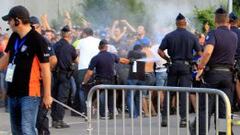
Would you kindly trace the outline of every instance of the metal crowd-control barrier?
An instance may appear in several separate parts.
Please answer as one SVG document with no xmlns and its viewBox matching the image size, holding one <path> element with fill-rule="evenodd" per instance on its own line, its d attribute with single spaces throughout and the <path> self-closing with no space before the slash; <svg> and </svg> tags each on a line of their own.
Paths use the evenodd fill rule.
<svg viewBox="0 0 240 135">
<path fill-rule="evenodd" d="M 179 135 L 183 128 L 180 129 L 179 120 L 179 92 L 186 92 L 186 118 L 187 124 L 184 135 L 190 135 L 189 128 L 189 93 L 196 93 L 196 135 L 200 134 L 199 133 L 199 124 L 204 124 L 206 128 L 206 135 L 208 135 L 208 98 L 209 94 L 216 96 L 215 116 L 216 120 L 215 134 L 218 135 L 219 131 L 226 132 L 227 135 L 231 135 L 231 107 L 230 102 L 226 94 L 222 91 L 217 89 L 203 88 L 174 87 L 156 86 L 151 86 L 129 85 L 97 85 L 92 88 L 88 94 L 87 103 L 88 129 L 89 135 L 97 134 L 98 135 L 102 134 L 107 135 L 115 135 L 119 134 L 126 135 L 130 134 L 133 135 L 136 133 L 141 135 L 146 134 L 151 135 L 155 134 L 160 135 L 164 130 L 164 134 L 170 135 L 171 131 L 173 134 L 172 126 L 177 124 L 175 134 Z M 170 124 L 170 107 L 168 103 L 167 111 L 167 122 L 168 124 L 167 129 L 162 127 L 161 126 L 160 95 L 160 91 L 166 92 L 167 98 L 167 103 L 171 102 L 169 100 L 170 92 L 176 92 L 177 118 L 176 122 Z M 140 115 L 137 120 L 133 118 L 133 109 L 129 110 L 131 115 L 131 118 L 126 118 L 125 109 L 125 96 L 127 91 L 131 91 L 132 94 L 135 90 L 140 92 Z M 113 91 L 113 101 L 109 101 L 109 102 L 113 102 L 113 120 L 110 120 L 106 117 L 102 120 L 100 120 L 100 114 L 99 107 L 100 109 L 99 99 L 100 95 L 100 91 L 105 93 L 105 117 L 108 116 L 108 91 Z M 205 94 L 206 98 L 206 123 L 199 123 L 199 94 L 201 93 Z M 143 118 L 142 111 L 142 90 L 148 90 L 149 92 L 148 98 L 149 106 L 149 110 L 150 116 L 147 118 Z M 116 113 L 116 95 L 117 91 L 122 91 L 122 107 L 121 118 L 117 118 Z M 150 103 L 153 91 L 156 91 L 158 96 L 157 103 L 157 117 L 152 117 L 151 114 L 151 103 Z M 222 120 L 218 117 L 219 111 L 219 96 L 224 100 L 226 109 L 226 118 Z M 93 96 L 96 92 L 97 104 L 97 113 L 96 120 L 92 121 L 93 117 L 92 111 L 93 103 Z M 133 98 L 131 95 L 131 103 L 133 106 Z M 139 125 L 136 129 L 136 120 Z M 149 121 L 149 123 L 147 122 L 147 126 L 143 121 Z M 225 127 L 220 127 L 222 123 Z M 102 127 L 104 127 L 103 133 L 102 131 Z M 153 129 L 157 129 L 157 133 Z M 130 125 L 127 123 L 131 123 Z"/>
</svg>

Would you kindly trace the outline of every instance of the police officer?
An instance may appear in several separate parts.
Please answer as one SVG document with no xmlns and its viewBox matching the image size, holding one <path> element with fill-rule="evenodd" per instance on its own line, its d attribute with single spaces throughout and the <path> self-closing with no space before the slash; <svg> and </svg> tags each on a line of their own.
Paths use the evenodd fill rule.
<svg viewBox="0 0 240 135">
<path fill-rule="evenodd" d="M 229 29 L 229 23 L 228 13 L 222 8 L 220 8 L 215 11 L 215 19 L 216 29 L 209 32 L 206 38 L 206 43 L 202 57 L 198 65 L 198 70 L 203 70 L 204 68 L 204 73 L 203 77 L 205 81 L 205 87 L 210 88 L 216 88 L 221 90 L 227 95 L 231 103 L 232 97 L 233 75 L 232 70 L 234 63 L 234 59 L 237 47 L 238 38 L 236 34 Z M 200 113 L 199 120 L 199 134 L 201 135 L 205 135 L 206 131 L 205 122 L 206 118 L 205 117 L 205 94 L 200 94 L 200 108 L 199 115 Z M 211 116 L 215 111 L 215 95 L 209 95 L 208 98 L 208 122 L 210 123 Z M 219 100 L 219 118 L 226 118 L 226 110 L 224 102 L 220 97 Z M 190 130 L 191 134 L 194 135 L 196 130 L 192 127 L 196 127 L 191 123 Z M 223 132 L 218 133 L 221 135 L 227 134 Z"/>
<path fill-rule="evenodd" d="M 236 80 L 236 101 L 240 101 L 240 30 L 238 28 L 238 18 L 235 13 L 231 12 L 233 13 L 230 13 L 229 17 L 230 21 L 229 21 L 231 26 L 232 27 L 230 27 L 232 31 L 236 33 L 238 37 L 238 45 L 235 57 L 235 69 L 237 77 Z M 233 105 L 235 108 L 234 104 Z"/>
<path fill-rule="evenodd" d="M 53 46 L 58 60 L 56 68 L 56 70 L 54 73 L 55 84 L 53 92 L 53 97 L 57 99 L 59 101 L 63 103 L 67 103 L 70 94 L 71 84 L 70 79 L 71 75 L 73 72 L 73 63 L 78 63 L 78 56 L 75 49 L 74 49 L 72 45 L 70 45 L 72 39 L 71 32 L 69 26 L 64 26 L 61 31 L 61 34 L 62 38 Z M 65 112 L 63 107 L 61 105 L 54 103 L 52 108 L 52 112 L 51 114 L 53 121 L 52 126 L 56 128 L 68 128 L 69 126 L 63 120 Z"/>
<path fill-rule="evenodd" d="M 93 76 L 95 69 L 95 76 L 96 84 L 114 84 L 114 64 L 117 63 L 128 64 L 129 62 L 129 60 L 125 58 L 120 58 L 116 55 L 112 53 L 108 52 L 107 53 L 108 45 L 107 47 L 108 43 L 107 40 L 103 39 L 104 40 L 101 40 L 99 44 L 99 48 L 100 52 L 94 57 L 91 60 L 90 64 L 86 73 L 83 80 L 82 85 L 86 85 L 91 77 Z M 101 118 L 106 118 L 109 116 L 105 116 L 105 95 L 104 91 L 101 91 L 100 94 L 100 114 Z M 108 105 L 109 113 L 110 117 L 112 117 L 113 111 L 113 97 L 112 92 L 108 92 Z"/>
<path fill-rule="evenodd" d="M 180 12 L 176 19 L 176 23 L 177 29 L 170 33 L 165 36 L 159 48 L 159 55 L 167 61 L 172 63 L 169 68 L 168 74 L 167 85 L 169 86 L 190 87 L 191 87 L 192 82 L 191 73 L 191 66 L 190 64 L 193 57 L 193 50 L 195 50 L 200 56 L 201 52 L 201 48 L 196 37 L 191 33 L 186 30 L 187 23 L 185 18 Z M 180 93 L 180 117 L 181 115 L 180 127 L 186 127 L 186 93 Z M 164 98 L 164 103 L 162 115 L 162 121 L 161 125 L 164 127 L 167 126 L 167 98 Z M 170 57 L 170 58 L 166 55 L 164 51 L 166 48 Z M 172 92 L 171 95 L 173 94 Z"/>
</svg>

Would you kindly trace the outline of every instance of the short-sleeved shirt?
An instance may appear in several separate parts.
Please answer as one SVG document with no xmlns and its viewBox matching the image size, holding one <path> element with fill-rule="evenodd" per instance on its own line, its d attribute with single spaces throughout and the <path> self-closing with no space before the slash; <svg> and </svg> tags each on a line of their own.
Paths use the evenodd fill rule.
<svg viewBox="0 0 240 135">
<path fill-rule="evenodd" d="M 46 38 L 44 36 L 44 38 L 46 41 L 48 45 L 48 49 L 50 56 L 54 56 L 55 54 L 55 52 L 53 48 L 53 44 Z"/>
<path fill-rule="evenodd" d="M 48 46 L 45 40 L 39 33 L 34 30 L 31 30 L 24 38 L 20 39 L 19 35 L 17 33 L 13 33 L 10 38 L 6 49 L 5 52 L 10 54 L 10 56 L 9 63 L 13 63 L 16 65 L 13 77 L 13 81 L 8 83 L 8 90 L 7 92 L 8 96 L 12 97 L 33 96 L 40 96 L 40 79 L 41 81 L 40 72 L 40 63 L 45 63 L 49 62 L 49 55 L 47 46 Z M 21 47 L 19 43 L 17 46 L 17 40 L 21 43 L 23 43 Z M 15 55 L 16 49 L 17 53 Z"/>
<path fill-rule="evenodd" d="M 177 29 L 170 33 L 166 35 L 162 41 L 160 47 L 159 45 L 159 49 L 163 50 L 167 49 L 169 55 L 172 61 L 180 60 L 187 61 L 191 61 L 193 57 L 193 50 L 195 50 L 197 52 L 201 51 L 201 48 L 199 43 L 197 37 L 185 29 L 181 28 L 177 28 Z"/>
<path fill-rule="evenodd" d="M 238 44 L 236 53 L 235 57 L 236 59 L 240 59 L 240 30 L 237 28 L 239 27 L 233 26 L 232 25 L 231 30 L 237 34 L 238 40 Z"/>
<path fill-rule="evenodd" d="M 108 79 L 113 79 L 114 75 L 114 64 L 119 62 L 120 58 L 115 54 L 105 51 L 100 51 L 98 54 L 91 59 L 90 64 L 88 68 L 90 70 L 94 70 L 94 68 L 96 72 L 96 76 L 97 78 Z"/>
<path fill-rule="evenodd" d="M 134 46 L 137 45 L 149 45 L 151 41 L 150 40 L 148 37 L 144 36 L 144 37 L 135 41 Z"/>
<path fill-rule="evenodd" d="M 71 71 L 72 62 L 73 64 L 74 62 L 74 61 L 77 57 L 78 56 L 76 51 L 74 47 L 68 43 L 65 39 L 64 40 L 63 38 L 59 40 L 53 47 L 55 51 L 56 56 L 58 60 L 57 64 L 57 68 L 58 68 L 63 71 Z"/>
<path fill-rule="evenodd" d="M 140 80 L 144 81 L 145 79 L 145 62 L 137 61 L 136 65 L 137 69 L 136 72 L 133 72 L 133 64 L 131 64 L 131 66 L 129 70 L 129 72 L 128 79 L 133 80 Z M 128 59 L 133 60 L 141 59 L 142 58 L 146 57 L 146 54 L 140 51 L 136 50 L 133 50 L 129 52 L 128 55 Z"/>
<path fill-rule="evenodd" d="M 76 49 L 80 51 L 79 58 L 80 58 L 78 66 L 78 70 L 83 70 L 87 69 L 92 58 L 99 53 L 99 49 L 98 48 L 100 41 L 101 40 L 92 36 L 87 36 L 89 37 L 84 38 L 79 41 L 80 43 L 78 44 Z"/>
<path fill-rule="evenodd" d="M 233 66 L 236 52 L 238 39 L 236 34 L 230 30 L 229 31 L 228 27 L 222 26 L 220 27 L 219 27 L 215 30 L 210 31 L 206 37 L 206 45 L 208 45 L 209 44 L 214 46 L 214 49 L 207 65 L 211 67 L 212 66 L 218 65 Z"/>
</svg>

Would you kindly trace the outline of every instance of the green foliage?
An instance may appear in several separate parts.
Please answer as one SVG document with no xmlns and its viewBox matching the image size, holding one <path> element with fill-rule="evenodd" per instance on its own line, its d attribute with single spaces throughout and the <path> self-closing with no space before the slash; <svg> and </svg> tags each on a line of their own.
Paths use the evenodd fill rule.
<svg viewBox="0 0 240 135">
<path fill-rule="evenodd" d="M 240 0 L 233 0 L 233 10 L 239 17 L 240 15 Z"/>
<path fill-rule="evenodd" d="M 194 12 L 194 16 L 195 14 L 197 21 L 198 19 L 198 26 L 201 26 L 199 27 L 198 27 L 198 31 L 202 31 L 200 29 L 202 28 L 199 28 L 203 26 L 202 25 L 206 22 L 210 22 L 209 23 L 211 29 L 215 27 L 214 24 L 215 26 L 214 21 L 214 15 L 215 7 L 211 7 L 204 9 L 200 9 L 196 7 L 195 6 Z M 240 0 L 233 0 L 233 10 L 240 18 Z M 227 9 L 226 5 L 223 6 Z"/>
<path fill-rule="evenodd" d="M 195 17 L 196 15 L 196 19 L 197 19 L 199 24 L 197 25 L 201 27 L 202 27 L 204 23 L 208 22 L 210 26 L 210 28 L 214 28 L 214 9 L 216 8 L 210 7 L 206 9 L 200 9 L 196 7 L 195 6 L 194 13 Z M 198 31 L 201 31 L 203 30 L 200 30 L 198 27 Z"/>
</svg>

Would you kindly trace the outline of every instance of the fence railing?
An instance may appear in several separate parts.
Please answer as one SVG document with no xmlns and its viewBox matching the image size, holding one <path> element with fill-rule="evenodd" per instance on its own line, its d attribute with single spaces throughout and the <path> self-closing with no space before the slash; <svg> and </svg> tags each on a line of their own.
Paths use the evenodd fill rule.
<svg viewBox="0 0 240 135">
<path fill-rule="evenodd" d="M 214 95 L 216 100 L 215 105 L 215 116 L 216 120 L 215 133 L 217 134 L 221 131 L 226 132 L 227 135 L 231 135 L 231 107 L 230 102 L 226 94 L 222 91 L 217 89 L 203 88 L 174 87 L 156 86 L 125 85 L 98 85 L 93 87 L 90 91 L 88 95 L 87 101 L 87 105 L 88 127 L 89 135 L 95 134 L 100 135 L 101 133 L 105 135 L 111 134 L 115 135 L 120 134 L 126 135 L 127 134 L 135 135 L 133 134 L 137 133 L 141 135 L 148 133 L 149 135 L 156 134 L 160 135 L 162 131 L 163 132 L 168 134 L 173 133 L 173 129 L 176 129 L 175 134 L 179 135 L 181 130 L 179 124 L 179 94 L 185 92 L 186 94 L 186 129 L 184 134 L 189 135 L 189 120 L 190 122 L 189 113 L 189 93 L 196 93 L 196 107 L 195 111 L 196 127 L 196 135 L 200 134 L 199 133 L 199 124 L 204 124 L 206 129 L 206 135 L 208 135 L 208 100 L 209 94 Z M 126 106 L 125 101 L 127 92 L 131 94 L 131 105 L 132 107 L 134 98 L 133 96 L 134 92 L 139 92 L 139 116 L 137 120 L 134 117 L 133 111 L 133 107 L 128 110 L 130 114 L 130 119 L 126 118 L 126 114 L 125 112 Z M 166 92 L 168 106 L 167 107 L 167 129 L 162 127 L 161 126 L 161 115 L 160 106 L 160 91 Z M 176 108 L 177 106 L 176 115 L 176 122 L 170 122 L 170 113 L 169 100 L 170 92 L 176 92 Z M 205 123 L 199 123 L 199 94 L 205 94 L 206 112 Z M 150 113 L 148 118 L 143 118 L 142 111 L 142 102 L 143 91 L 147 91 L 149 92 L 148 97 L 149 106 L 148 107 Z M 152 92 L 157 92 L 158 97 L 157 102 L 157 116 L 152 118 L 151 113 L 151 108 Z M 117 92 L 121 91 L 122 97 L 122 106 L 121 118 L 116 116 L 117 111 L 116 106 Z M 224 101 L 226 110 L 226 119 L 219 118 L 219 97 Z M 105 116 L 103 120 L 100 119 L 100 105 L 99 101 L 100 97 L 104 100 L 105 108 Z M 108 107 L 109 102 L 113 102 L 113 120 L 108 120 L 108 114 L 109 116 Z M 93 96 L 96 92 L 96 120 L 93 121 L 93 116 L 92 112 L 93 108 Z M 109 92 L 112 92 L 113 97 L 113 101 L 108 101 Z M 105 133 L 101 132 L 102 126 L 100 123 L 105 123 L 104 132 Z M 140 127 L 136 130 L 136 120 Z M 176 128 L 172 128 L 172 126 L 177 124 Z M 144 125 L 147 120 L 148 125 Z M 113 129 L 112 133 L 108 130 Z M 97 126 L 92 126 L 95 124 Z M 128 124 L 130 121 L 130 125 Z"/>
</svg>

